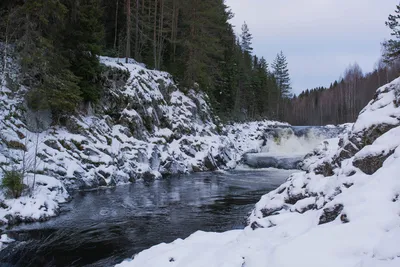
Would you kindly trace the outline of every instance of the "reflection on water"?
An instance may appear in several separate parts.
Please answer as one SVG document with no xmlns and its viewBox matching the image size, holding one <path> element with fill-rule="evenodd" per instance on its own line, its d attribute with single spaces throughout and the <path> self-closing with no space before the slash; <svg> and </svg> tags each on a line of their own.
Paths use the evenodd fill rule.
<svg viewBox="0 0 400 267">
<path fill-rule="evenodd" d="M 110 266 L 143 250 L 161 242 L 171 242 L 178 238 L 185 238 L 197 230 L 210 231 L 224 231 L 244 227 L 245 218 L 262 195 L 279 186 L 292 171 L 274 170 L 260 170 L 256 171 L 237 171 L 226 173 L 205 173 L 176 177 L 150 182 L 138 182 L 125 186 L 89 192 L 80 192 L 75 195 L 73 201 L 63 206 L 61 216 L 44 223 L 37 223 L 15 227 L 7 233 L 18 241 L 0 253 L 0 266 Z"/>
</svg>

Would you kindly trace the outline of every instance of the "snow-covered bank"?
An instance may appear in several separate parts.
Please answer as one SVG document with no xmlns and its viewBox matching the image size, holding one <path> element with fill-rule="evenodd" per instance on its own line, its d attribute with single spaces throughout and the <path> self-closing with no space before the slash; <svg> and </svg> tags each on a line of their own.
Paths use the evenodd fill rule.
<svg viewBox="0 0 400 267">
<path fill-rule="evenodd" d="M 14 240 L 9 238 L 8 237 L 8 236 L 4 234 L 0 236 L 0 250 L 4 249 L 9 243 L 14 242 Z"/>
<path fill-rule="evenodd" d="M 319 267 L 400 267 L 400 248 L 397 243 L 400 238 L 400 102 L 400 78 L 379 89 L 375 97 L 360 114 L 359 118 L 349 133 L 337 138 L 324 141 L 315 151 L 307 156 L 303 163 L 304 172 L 295 173 L 279 188 L 262 197 L 249 218 L 249 226 L 242 230 L 237 230 L 218 234 L 198 232 L 184 240 L 178 240 L 170 244 L 161 244 L 136 255 L 133 260 L 123 262 L 117 267 L 188 266 L 271 267 L 292 267 L 296 266 Z"/>
<path fill-rule="evenodd" d="M 35 180 L 35 186 L 31 195 L 23 196 L 17 199 L 9 199 L 4 195 L 4 191 L 0 192 L 0 225 L 7 223 L 12 224 L 23 222 L 43 221 L 58 214 L 59 204 L 67 201 L 69 194 L 61 182 L 55 178 L 43 175 L 36 175 Z M 33 180 L 33 175 L 29 174 L 25 179 L 25 183 L 32 186 Z"/>
</svg>

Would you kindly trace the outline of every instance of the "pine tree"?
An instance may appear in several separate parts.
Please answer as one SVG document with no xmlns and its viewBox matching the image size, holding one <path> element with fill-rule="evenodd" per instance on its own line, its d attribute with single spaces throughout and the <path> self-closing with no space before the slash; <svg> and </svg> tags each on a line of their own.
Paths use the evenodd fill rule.
<svg viewBox="0 0 400 267">
<path fill-rule="evenodd" d="M 290 79 L 287 60 L 282 51 L 278 53 L 272 65 L 272 67 L 274 71 L 273 73 L 275 77 L 278 87 L 280 91 L 280 97 L 283 98 L 287 98 L 291 97 L 291 88 Z"/>
<path fill-rule="evenodd" d="M 395 15 L 389 15 L 388 20 L 385 24 L 389 27 L 392 31 L 391 35 L 395 37 L 395 39 L 391 39 L 383 43 L 384 49 L 385 49 L 384 54 L 385 61 L 390 62 L 388 61 L 393 61 L 399 58 L 400 56 L 400 5 L 396 5 Z"/>
<path fill-rule="evenodd" d="M 23 5 L 18 8 L 15 19 L 20 27 L 20 35 L 18 39 L 17 46 L 21 59 L 21 65 L 25 83 L 30 89 L 27 98 L 28 105 L 34 109 L 51 109 L 54 119 L 58 119 L 67 114 L 73 113 L 77 105 L 81 100 L 79 88 L 77 84 L 78 79 L 74 74 L 69 71 L 69 65 L 67 60 L 63 57 L 58 49 L 60 45 L 60 40 L 57 30 L 53 25 L 63 25 L 65 16 L 67 9 L 59 0 L 27 0 Z"/>
<path fill-rule="evenodd" d="M 278 53 L 272 65 L 274 71 L 273 73 L 276 80 L 278 91 L 277 98 L 276 113 L 276 117 L 280 119 L 284 116 L 284 104 L 286 103 L 285 99 L 291 97 L 290 89 L 291 90 L 289 73 L 287 60 L 282 51 Z"/>
<path fill-rule="evenodd" d="M 104 34 L 104 28 L 101 19 L 102 14 L 99 2 L 99 0 L 78 0 L 72 1 L 64 0 L 69 10 L 66 28 L 63 32 L 62 36 L 59 37 L 63 39 L 63 52 L 69 60 L 71 64 L 70 70 L 79 78 L 79 86 L 82 93 L 82 96 L 85 101 L 98 101 L 101 91 L 100 79 L 101 67 L 98 57 L 102 51 L 101 46 Z"/>
<path fill-rule="evenodd" d="M 251 45 L 252 45 L 252 38 L 253 38 L 246 22 L 245 21 L 241 28 L 242 32 L 240 36 L 241 38 L 241 42 L 240 44 L 243 51 L 248 53 L 250 54 L 253 49 Z"/>
</svg>

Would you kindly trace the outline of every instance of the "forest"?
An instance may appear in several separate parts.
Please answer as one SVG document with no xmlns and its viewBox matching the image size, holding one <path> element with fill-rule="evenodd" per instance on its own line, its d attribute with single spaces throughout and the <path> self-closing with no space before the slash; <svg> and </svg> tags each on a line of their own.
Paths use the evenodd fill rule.
<svg viewBox="0 0 400 267">
<path fill-rule="evenodd" d="M 332 83 L 330 87 L 306 90 L 298 96 L 292 95 L 288 61 L 283 52 L 279 52 L 274 61 L 270 63 L 253 53 L 251 31 L 245 22 L 240 30 L 230 24 L 233 14 L 223 0 L 25 0 L 3 0 L 0 4 L 0 42 L 5 43 L 4 50 L 6 55 L 10 43 L 17 52 L 21 60 L 21 69 L 24 85 L 31 89 L 26 94 L 27 104 L 34 109 L 50 109 L 57 122 L 64 116 L 75 113 L 82 102 L 96 102 L 101 98 L 102 69 L 97 56 L 102 55 L 124 58 L 133 58 L 151 68 L 167 71 L 173 75 L 181 88 L 196 88 L 207 93 L 215 113 L 225 122 L 270 119 L 282 120 L 297 125 L 311 125 L 334 124 L 354 121 L 359 111 L 374 94 L 374 89 L 398 75 L 399 63 L 388 64 L 381 61 L 373 72 L 364 75 L 357 64 L 350 66 L 339 80 Z M 3 65 L 7 70 L 7 61 Z M 240 34 L 234 34 L 238 29 Z"/>
</svg>

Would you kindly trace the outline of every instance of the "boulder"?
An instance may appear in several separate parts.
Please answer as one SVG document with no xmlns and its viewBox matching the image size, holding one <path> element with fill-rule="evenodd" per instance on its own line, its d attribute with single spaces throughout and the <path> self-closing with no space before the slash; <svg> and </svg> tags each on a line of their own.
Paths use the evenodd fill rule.
<svg viewBox="0 0 400 267">
<path fill-rule="evenodd" d="M 385 160 L 389 157 L 395 152 L 393 151 L 388 152 L 390 153 L 382 153 L 378 155 L 370 155 L 366 157 L 358 159 L 353 160 L 353 165 L 358 168 L 365 173 L 369 175 L 371 175 L 375 173 L 379 168 L 381 168 Z"/>
</svg>

